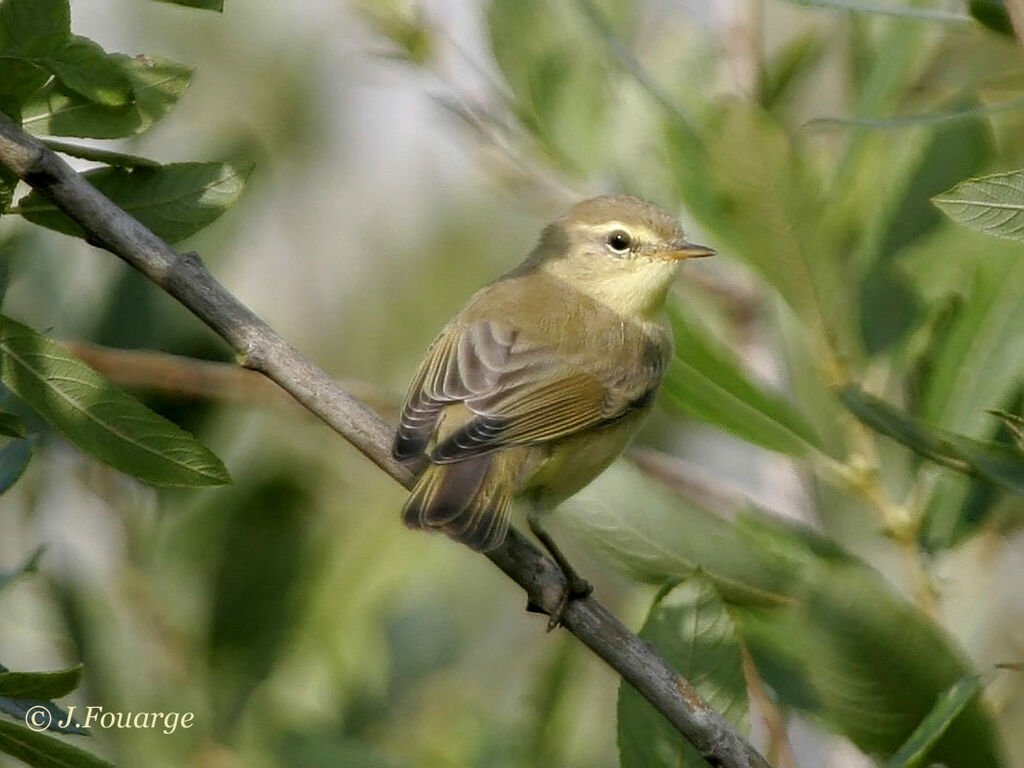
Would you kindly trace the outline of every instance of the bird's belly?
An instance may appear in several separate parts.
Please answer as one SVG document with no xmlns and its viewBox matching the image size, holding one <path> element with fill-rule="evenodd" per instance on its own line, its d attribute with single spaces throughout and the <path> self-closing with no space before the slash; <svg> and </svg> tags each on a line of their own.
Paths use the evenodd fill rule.
<svg viewBox="0 0 1024 768">
<path fill-rule="evenodd" d="M 521 494 L 531 499 L 541 507 L 550 509 L 580 490 L 612 463 L 624 450 L 646 413 L 645 409 L 633 412 L 607 425 L 565 438 L 553 445 L 544 447 L 548 455 L 540 461 L 537 469 L 526 482 Z"/>
</svg>

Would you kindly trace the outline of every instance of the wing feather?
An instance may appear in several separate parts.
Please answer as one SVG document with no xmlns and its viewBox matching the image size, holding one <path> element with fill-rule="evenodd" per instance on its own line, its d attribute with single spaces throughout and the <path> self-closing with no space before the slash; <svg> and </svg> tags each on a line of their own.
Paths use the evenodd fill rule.
<svg viewBox="0 0 1024 768">
<path fill-rule="evenodd" d="M 602 375 L 585 369 L 580 360 L 523 338 L 513 327 L 493 321 L 481 321 L 459 330 L 447 329 L 434 342 L 413 383 L 402 412 L 393 455 L 402 460 L 425 454 L 436 463 L 456 462 L 510 445 L 520 445 L 554 440 L 620 416 L 648 395 L 660 377 Z M 455 432 L 438 441 L 435 432 L 445 407 L 462 402 L 473 416 Z"/>
</svg>

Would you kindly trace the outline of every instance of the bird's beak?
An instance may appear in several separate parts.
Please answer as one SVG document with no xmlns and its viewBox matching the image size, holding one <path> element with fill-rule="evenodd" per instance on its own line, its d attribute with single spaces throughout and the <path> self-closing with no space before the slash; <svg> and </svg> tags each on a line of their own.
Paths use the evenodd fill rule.
<svg viewBox="0 0 1024 768">
<path fill-rule="evenodd" d="M 670 248 L 663 254 L 668 258 L 674 260 L 682 260 L 691 258 L 704 257 L 715 255 L 716 251 L 709 247 L 693 243 L 683 240 L 677 240 L 672 243 Z"/>
</svg>

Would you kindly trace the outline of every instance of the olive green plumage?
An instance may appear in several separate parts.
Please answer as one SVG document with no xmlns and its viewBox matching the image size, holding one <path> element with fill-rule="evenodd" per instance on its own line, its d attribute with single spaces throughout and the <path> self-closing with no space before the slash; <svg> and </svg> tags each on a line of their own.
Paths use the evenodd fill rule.
<svg viewBox="0 0 1024 768">
<path fill-rule="evenodd" d="M 583 487 L 620 454 L 650 407 L 672 352 L 671 336 L 658 317 L 680 259 L 712 253 L 709 249 L 687 243 L 676 221 L 660 208 L 634 197 L 599 197 L 579 203 L 561 219 L 546 227 L 536 248 L 521 265 L 476 293 L 434 340 L 411 385 L 402 412 L 393 452 L 400 461 L 425 457 L 430 461 L 404 507 L 403 520 L 412 527 L 438 529 L 480 551 L 500 546 L 507 532 L 512 497 L 525 496 L 538 508 L 551 508 Z"/>
</svg>

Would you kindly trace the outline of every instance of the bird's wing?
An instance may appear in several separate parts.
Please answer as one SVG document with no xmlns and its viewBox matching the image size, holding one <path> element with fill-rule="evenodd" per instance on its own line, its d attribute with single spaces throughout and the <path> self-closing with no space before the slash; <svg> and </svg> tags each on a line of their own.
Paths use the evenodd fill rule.
<svg viewBox="0 0 1024 768">
<path fill-rule="evenodd" d="M 513 327 L 493 321 L 481 321 L 455 332 L 447 331 L 437 339 L 416 376 L 402 412 L 393 455 L 402 460 L 428 453 L 430 460 L 440 463 L 456 462 L 506 446 L 554 440 L 615 418 L 628 410 L 656 386 L 657 377 L 604 376 L 584 369 L 576 360 L 555 354 L 552 348 L 525 340 Z M 443 408 L 456 403 L 464 404 L 473 415 L 466 423 L 427 452 Z"/>
</svg>

